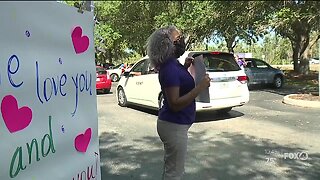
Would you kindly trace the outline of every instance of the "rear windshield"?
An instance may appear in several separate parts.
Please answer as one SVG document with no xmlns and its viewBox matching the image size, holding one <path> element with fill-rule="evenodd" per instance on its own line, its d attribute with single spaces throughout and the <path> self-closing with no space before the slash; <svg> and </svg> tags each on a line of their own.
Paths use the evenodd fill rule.
<svg viewBox="0 0 320 180">
<path fill-rule="evenodd" d="M 107 74 L 106 70 L 103 68 L 96 67 L 96 71 L 99 75 L 103 74 Z"/>
<path fill-rule="evenodd" d="M 240 70 L 240 68 L 235 60 L 234 56 L 231 54 L 225 53 L 213 54 L 209 53 L 205 53 L 201 55 L 203 55 L 204 61 L 204 63 L 208 72 L 219 72 L 232 71 L 236 71 Z M 192 56 L 195 57 L 202 54 L 200 54 L 196 54 Z"/>
</svg>

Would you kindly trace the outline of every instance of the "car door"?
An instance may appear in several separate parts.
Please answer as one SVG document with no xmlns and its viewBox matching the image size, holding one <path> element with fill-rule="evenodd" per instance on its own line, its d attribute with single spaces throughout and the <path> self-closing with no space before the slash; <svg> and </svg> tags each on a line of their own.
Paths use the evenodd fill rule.
<svg viewBox="0 0 320 180">
<path fill-rule="evenodd" d="M 254 59 L 246 59 L 246 65 L 244 69 L 246 74 L 248 77 L 249 81 L 249 85 L 253 84 L 257 84 L 259 83 L 258 76 L 258 69 L 257 67 Z"/>
<path fill-rule="evenodd" d="M 141 82 L 141 77 L 143 69 L 143 68 L 145 65 L 146 60 L 145 59 L 140 61 L 130 70 L 129 76 L 122 78 L 126 78 L 125 81 L 124 86 L 127 99 L 131 102 L 137 103 L 137 99 L 139 99 L 140 94 L 139 92 L 141 88 L 142 83 Z"/>
<path fill-rule="evenodd" d="M 158 73 L 153 67 L 152 68 L 149 60 L 146 60 L 146 64 L 145 65 L 146 69 L 145 74 L 141 75 L 143 76 L 141 84 L 142 89 L 141 90 L 141 96 L 143 96 L 143 98 L 140 98 L 141 103 L 148 106 L 156 108 L 158 108 L 158 97 L 161 91 L 161 87 L 158 78 Z"/>
<path fill-rule="evenodd" d="M 257 73 L 257 80 L 262 84 L 266 84 L 271 83 L 273 79 L 272 74 L 273 76 L 273 71 L 271 70 L 270 65 L 263 61 L 258 59 L 255 59 L 255 62 L 257 70 L 256 75 Z"/>
</svg>

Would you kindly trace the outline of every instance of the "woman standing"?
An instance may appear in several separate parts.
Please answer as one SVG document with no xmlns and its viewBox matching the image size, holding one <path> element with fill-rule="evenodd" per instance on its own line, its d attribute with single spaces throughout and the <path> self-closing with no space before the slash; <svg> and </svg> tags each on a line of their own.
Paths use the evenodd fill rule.
<svg viewBox="0 0 320 180">
<path fill-rule="evenodd" d="M 193 78 L 187 70 L 193 61 L 191 57 L 186 58 L 184 65 L 181 65 L 177 59 L 185 52 L 185 44 L 184 39 L 180 31 L 174 26 L 168 26 L 157 30 L 149 37 L 147 45 L 147 53 L 152 64 L 159 72 L 159 80 L 164 98 L 164 105 L 159 111 L 157 125 L 157 131 L 161 140 L 164 145 L 164 163 L 163 180 L 180 180 L 184 173 L 184 167 L 187 150 L 188 131 L 195 120 L 195 99 L 201 91 L 210 86 L 210 79 L 208 75 L 203 78 L 200 83 L 196 86 Z"/>
</svg>

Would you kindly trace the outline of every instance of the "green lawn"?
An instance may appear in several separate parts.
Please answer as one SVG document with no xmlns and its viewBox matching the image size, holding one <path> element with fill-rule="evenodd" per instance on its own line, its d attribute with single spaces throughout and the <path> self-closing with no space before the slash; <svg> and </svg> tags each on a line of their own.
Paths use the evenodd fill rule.
<svg viewBox="0 0 320 180">
<path fill-rule="evenodd" d="M 291 70 L 283 70 L 285 74 L 285 82 L 287 86 L 290 86 L 294 88 L 300 89 L 307 93 L 316 92 L 318 92 L 319 85 L 318 78 L 318 71 L 311 71 L 309 75 L 298 75 Z"/>
</svg>

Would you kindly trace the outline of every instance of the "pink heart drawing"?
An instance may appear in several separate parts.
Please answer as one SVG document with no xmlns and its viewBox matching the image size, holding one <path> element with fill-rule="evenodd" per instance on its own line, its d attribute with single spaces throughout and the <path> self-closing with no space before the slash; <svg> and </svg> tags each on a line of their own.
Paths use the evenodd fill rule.
<svg viewBox="0 0 320 180">
<path fill-rule="evenodd" d="M 82 53 L 86 51 L 88 49 L 89 45 L 89 39 L 86 35 L 82 36 L 82 28 L 79 26 L 78 26 L 74 28 L 71 35 L 72 40 L 73 44 L 76 54 Z"/>
<path fill-rule="evenodd" d="M 11 133 L 16 132 L 22 130 L 28 126 L 31 122 L 32 118 L 32 111 L 29 107 L 25 106 L 18 108 L 18 103 L 15 97 L 11 95 L 7 95 L 2 99 L 1 106 L 1 111 L 3 119 L 7 128 L 10 132 Z"/>
<path fill-rule="evenodd" d="M 75 138 L 74 143 L 75 149 L 80 152 L 86 152 L 86 151 L 91 139 L 91 133 L 92 135 L 91 128 L 90 128 L 86 129 L 86 130 L 84 134 L 80 134 Z"/>
</svg>

